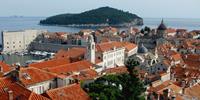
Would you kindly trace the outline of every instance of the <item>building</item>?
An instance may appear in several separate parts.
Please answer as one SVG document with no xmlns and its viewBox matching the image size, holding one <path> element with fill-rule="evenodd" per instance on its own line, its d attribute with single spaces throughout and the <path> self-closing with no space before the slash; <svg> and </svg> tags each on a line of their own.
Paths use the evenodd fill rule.
<svg viewBox="0 0 200 100">
<path fill-rule="evenodd" d="M 58 51 L 55 55 L 54 59 L 58 59 L 63 58 L 68 59 L 71 61 L 69 62 L 74 62 L 79 61 L 85 59 L 86 52 L 86 48 L 83 48 L 76 47 L 72 48 L 68 50 L 62 49 Z"/>
<path fill-rule="evenodd" d="M 22 31 L 3 31 L 2 34 L 2 43 L 3 47 L 2 45 L 3 49 L 2 52 L 5 53 L 9 53 L 20 52 L 28 49 L 31 43 L 32 42 L 36 39 L 39 34 L 46 32 L 47 31 L 39 30 L 24 30 Z"/>
<path fill-rule="evenodd" d="M 0 61 L 0 76 L 2 76 L 6 75 L 14 69 L 9 65 L 2 61 Z"/>
<path fill-rule="evenodd" d="M 45 95 L 52 100 L 90 100 L 90 98 L 88 94 L 81 88 L 80 84 L 71 84 L 73 85 L 65 86 L 60 88 L 54 89 L 47 91 Z"/>
<path fill-rule="evenodd" d="M 49 100 L 49 99 L 41 95 L 35 93 L 29 90 L 17 83 L 12 81 L 12 79 L 7 77 L 2 77 L 4 78 L 0 78 L 0 100 Z"/>
<path fill-rule="evenodd" d="M 23 68 L 17 67 L 15 71 L 11 72 L 11 76 L 14 82 L 18 82 L 23 86 L 29 90 L 34 92 L 38 94 L 41 94 L 50 89 L 56 88 L 57 87 L 56 84 L 56 76 L 53 74 L 39 69 L 30 67 L 26 68 Z"/>
<path fill-rule="evenodd" d="M 84 83 L 90 82 L 90 81 L 94 80 L 97 76 L 97 72 L 93 69 L 93 65 L 88 61 L 86 60 L 82 60 L 84 61 L 80 61 L 64 65 L 53 67 L 45 69 L 48 73 L 49 72 L 56 74 L 57 78 L 57 87 L 60 87 L 75 83 L 75 81 L 84 81 Z"/>
<path fill-rule="evenodd" d="M 128 57 L 133 55 L 137 53 L 137 45 L 133 44 L 134 43 L 124 42 L 120 42 L 112 41 L 103 43 L 95 44 L 92 34 L 88 40 L 87 55 L 88 56 L 86 56 L 88 60 L 92 62 L 92 63 L 97 65 L 98 66 L 99 66 L 97 70 L 99 70 L 96 72 L 101 72 L 101 71 L 109 68 L 113 68 L 119 66 L 124 66 L 125 58 L 129 58 Z"/>
</svg>

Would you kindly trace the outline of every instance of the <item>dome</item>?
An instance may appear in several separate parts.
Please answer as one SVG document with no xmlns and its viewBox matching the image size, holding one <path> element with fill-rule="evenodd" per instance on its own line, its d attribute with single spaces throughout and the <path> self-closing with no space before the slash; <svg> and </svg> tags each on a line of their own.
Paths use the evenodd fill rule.
<svg viewBox="0 0 200 100">
<path fill-rule="evenodd" d="M 140 45 L 138 49 L 138 53 L 147 53 L 148 51 L 148 50 L 143 44 L 141 45 Z"/>
<path fill-rule="evenodd" d="M 163 20 L 162 19 L 161 23 L 157 29 L 158 30 L 166 30 L 167 29 L 166 25 L 165 25 Z"/>
</svg>

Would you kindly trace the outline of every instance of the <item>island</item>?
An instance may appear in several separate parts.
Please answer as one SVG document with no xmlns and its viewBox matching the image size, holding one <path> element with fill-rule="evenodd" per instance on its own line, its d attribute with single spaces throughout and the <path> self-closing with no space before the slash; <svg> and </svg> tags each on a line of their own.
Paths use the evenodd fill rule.
<svg viewBox="0 0 200 100">
<path fill-rule="evenodd" d="M 143 19 L 135 14 L 134 14 L 120 10 L 114 8 L 108 7 L 102 7 L 100 8 L 99 8 L 91 10 L 76 14 L 63 14 L 52 16 L 40 21 L 40 24 L 45 25 L 61 25 L 78 27 L 85 26 L 108 26 L 106 25 L 113 26 L 136 26 L 143 25 Z"/>
</svg>

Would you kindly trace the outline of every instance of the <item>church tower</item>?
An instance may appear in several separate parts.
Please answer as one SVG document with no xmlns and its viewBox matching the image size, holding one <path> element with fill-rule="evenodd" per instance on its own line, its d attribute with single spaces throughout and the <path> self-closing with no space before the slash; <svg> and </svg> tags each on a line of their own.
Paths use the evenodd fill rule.
<svg viewBox="0 0 200 100">
<path fill-rule="evenodd" d="M 91 34 L 88 38 L 87 45 L 87 58 L 91 63 L 95 63 L 95 45 L 94 38 Z"/>
<path fill-rule="evenodd" d="M 162 19 L 161 23 L 158 27 L 157 30 L 157 34 L 159 38 L 163 38 L 165 36 L 167 28 L 165 24 L 164 25 L 164 20 Z"/>
</svg>

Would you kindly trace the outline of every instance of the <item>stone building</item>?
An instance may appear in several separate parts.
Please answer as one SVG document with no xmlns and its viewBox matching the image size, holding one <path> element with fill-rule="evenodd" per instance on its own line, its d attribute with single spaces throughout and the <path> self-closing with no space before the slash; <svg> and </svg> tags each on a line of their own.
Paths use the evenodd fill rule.
<svg viewBox="0 0 200 100">
<path fill-rule="evenodd" d="M 31 43 L 32 42 L 36 39 L 39 34 L 46 32 L 47 31 L 39 30 L 24 30 L 22 31 L 3 31 L 2 34 L 2 45 L 3 49 L 2 52 L 5 53 L 9 53 L 20 52 L 25 50 L 29 48 L 29 46 Z"/>
<path fill-rule="evenodd" d="M 154 49 L 155 47 L 165 42 L 166 42 L 165 39 L 166 32 L 167 28 L 166 25 L 165 25 L 163 20 L 162 20 L 160 25 L 158 26 L 157 30 L 153 30 L 148 33 L 142 34 L 144 35 L 137 36 L 136 43 L 141 43 L 150 50 Z"/>
</svg>

